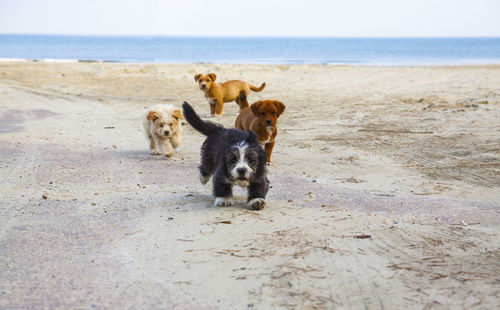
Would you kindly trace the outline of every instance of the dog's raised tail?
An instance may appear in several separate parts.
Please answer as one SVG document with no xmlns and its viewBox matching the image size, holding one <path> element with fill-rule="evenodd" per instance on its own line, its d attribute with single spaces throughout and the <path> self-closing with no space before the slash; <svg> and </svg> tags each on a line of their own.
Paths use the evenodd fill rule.
<svg viewBox="0 0 500 310">
<path fill-rule="evenodd" d="M 252 91 L 259 92 L 263 90 L 265 88 L 266 84 L 265 82 L 263 83 L 262 84 L 259 88 L 258 86 L 258 88 L 249 84 L 249 86 Z"/>
<path fill-rule="evenodd" d="M 223 126 L 209 121 L 203 121 L 194 110 L 189 103 L 185 102 L 182 105 L 184 117 L 189 124 L 195 129 L 201 133 L 207 136 L 215 131 L 223 128 Z"/>
</svg>

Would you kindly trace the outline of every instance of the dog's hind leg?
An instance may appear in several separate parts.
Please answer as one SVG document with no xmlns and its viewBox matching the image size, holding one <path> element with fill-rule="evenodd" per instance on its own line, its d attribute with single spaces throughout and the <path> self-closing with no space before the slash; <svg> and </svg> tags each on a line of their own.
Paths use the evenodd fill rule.
<svg viewBox="0 0 500 310">
<path fill-rule="evenodd" d="M 202 156 L 201 161 L 201 163 L 199 167 L 199 175 L 201 184 L 206 184 L 210 178 L 213 173 L 214 169 L 214 164 L 210 157 L 206 156 Z"/>
<path fill-rule="evenodd" d="M 149 147 L 151 152 L 154 154 L 158 153 L 155 151 L 156 147 L 154 139 L 151 135 L 148 135 L 148 140 L 149 138 L 150 143 Z"/>
<path fill-rule="evenodd" d="M 200 165 L 199 168 L 199 176 L 200 182 L 203 186 L 204 185 L 207 183 L 211 176 L 211 174 L 205 171 L 202 165 Z"/>
</svg>

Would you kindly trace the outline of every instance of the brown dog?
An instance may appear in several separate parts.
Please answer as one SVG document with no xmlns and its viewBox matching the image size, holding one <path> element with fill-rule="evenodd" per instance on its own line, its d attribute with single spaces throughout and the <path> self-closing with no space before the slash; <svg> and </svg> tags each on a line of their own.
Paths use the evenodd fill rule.
<svg viewBox="0 0 500 310">
<path fill-rule="evenodd" d="M 238 80 L 233 80 L 222 83 L 216 83 L 216 74 L 212 73 L 207 74 L 196 74 L 194 77 L 196 82 L 198 82 L 200 89 L 205 93 L 205 97 L 207 98 L 210 105 L 210 113 L 213 117 L 213 114 L 222 115 L 223 107 L 223 103 L 234 101 L 238 98 L 240 91 L 244 91 L 245 95 L 247 96 L 251 90 L 257 92 L 259 92 L 263 90 L 266 84 L 264 83 L 258 88 L 244 81 Z"/>
<path fill-rule="evenodd" d="M 267 157 L 267 162 L 270 163 L 271 155 L 277 134 L 277 119 L 284 111 L 286 107 L 283 103 L 277 100 L 267 100 L 257 101 L 250 106 L 249 107 L 245 92 L 241 91 L 237 101 L 240 108 L 238 117 L 235 122 L 235 128 L 248 132 L 251 131 L 257 135 L 257 139 L 260 144 L 264 145 Z"/>
</svg>

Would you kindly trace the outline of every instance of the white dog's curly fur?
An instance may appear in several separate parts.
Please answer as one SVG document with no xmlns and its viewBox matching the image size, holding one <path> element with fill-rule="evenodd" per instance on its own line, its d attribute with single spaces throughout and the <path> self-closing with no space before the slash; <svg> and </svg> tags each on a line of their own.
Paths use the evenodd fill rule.
<svg viewBox="0 0 500 310">
<path fill-rule="evenodd" d="M 150 108 L 143 118 L 143 126 L 146 136 L 150 143 L 150 149 L 154 155 L 163 155 L 170 158 L 173 154 L 173 150 L 181 144 L 181 139 L 182 129 L 181 120 L 184 119 L 181 110 L 180 110 L 169 104 L 159 104 Z"/>
</svg>

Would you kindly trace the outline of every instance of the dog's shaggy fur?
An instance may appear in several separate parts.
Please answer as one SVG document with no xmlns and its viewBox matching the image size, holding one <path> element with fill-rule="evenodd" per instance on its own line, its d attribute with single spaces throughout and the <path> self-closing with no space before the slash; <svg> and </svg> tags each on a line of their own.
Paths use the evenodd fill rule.
<svg viewBox="0 0 500 310">
<path fill-rule="evenodd" d="M 270 163 L 271 159 L 271 154 L 275 143 L 275 139 L 277 135 L 277 119 L 284 111 L 286 107 L 283 103 L 277 100 L 265 100 L 257 101 L 250 106 L 249 107 L 245 92 L 240 92 L 240 96 L 236 101 L 240 107 L 238 116 L 235 122 L 235 128 L 245 131 L 251 131 L 255 133 L 260 144 L 264 145 L 267 157 L 267 162 Z"/>
<path fill-rule="evenodd" d="M 196 130 L 207 136 L 201 148 L 200 181 L 205 185 L 213 174 L 213 194 L 215 198 L 215 206 L 226 206 L 232 204 L 232 189 L 234 185 L 247 187 L 248 191 L 247 206 L 257 210 L 261 209 L 266 205 L 265 198 L 269 188 L 269 182 L 266 175 L 266 156 L 262 147 L 258 143 L 255 134 L 235 129 L 226 129 L 221 125 L 201 120 L 189 103 L 185 102 L 182 106 L 184 115 L 188 123 Z"/>
<path fill-rule="evenodd" d="M 266 84 L 264 83 L 259 87 L 255 87 L 244 81 L 238 80 L 232 80 L 221 83 L 215 82 L 216 78 L 216 73 L 210 73 L 208 74 L 196 74 L 194 77 L 195 81 L 198 83 L 199 87 L 204 93 L 210 105 L 210 113 L 213 117 L 214 113 L 219 116 L 222 115 L 223 107 L 223 103 L 234 101 L 238 98 L 240 91 L 244 91 L 247 96 L 251 90 L 257 92 L 259 92 L 263 90 Z"/>
<path fill-rule="evenodd" d="M 179 146 L 181 142 L 182 128 L 181 121 L 183 118 L 182 112 L 180 110 L 169 104 L 158 104 L 149 109 L 143 119 L 143 128 L 149 143 L 149 147 L 153 154 L 158 155 L 163 155 L 170 158 L 173 154 L 173 150 Z"/>
</svg>

